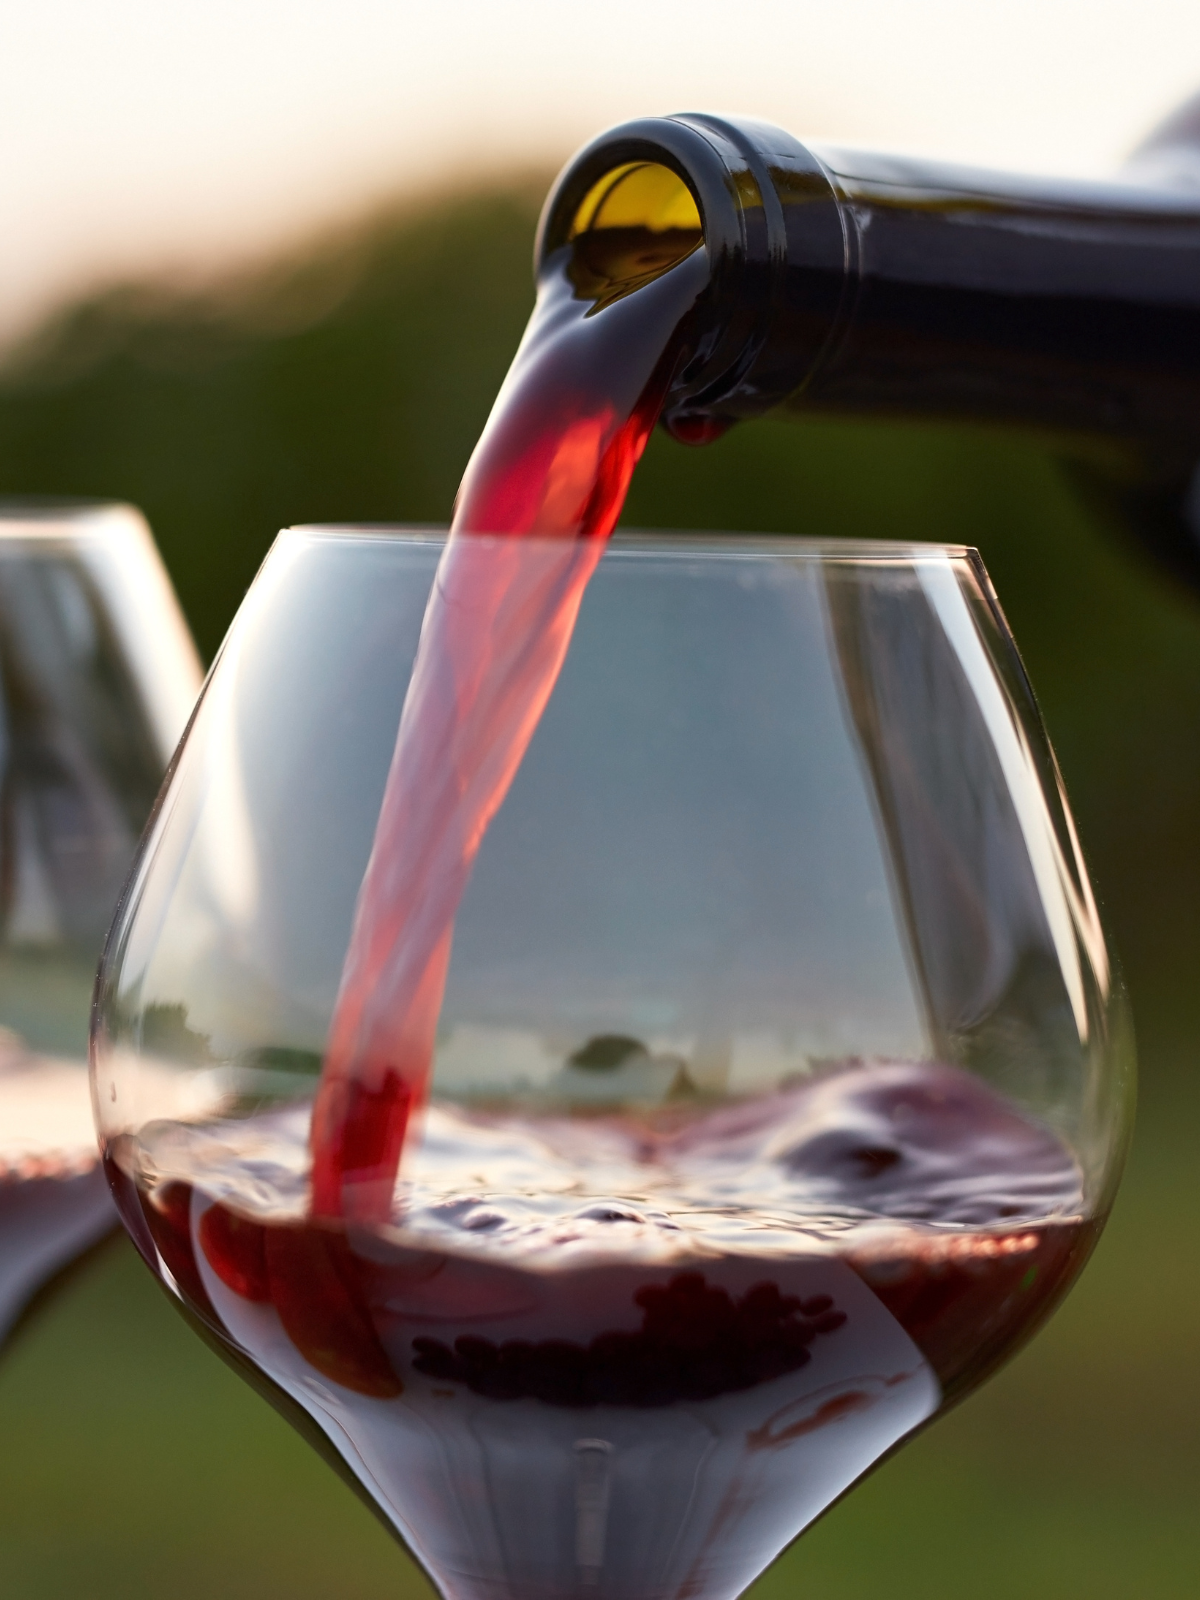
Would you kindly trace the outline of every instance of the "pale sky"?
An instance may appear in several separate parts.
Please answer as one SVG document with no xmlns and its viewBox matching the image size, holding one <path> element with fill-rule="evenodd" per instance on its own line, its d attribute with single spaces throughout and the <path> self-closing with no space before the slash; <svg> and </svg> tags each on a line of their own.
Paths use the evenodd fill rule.
<svg viewBox="0 0 1200 1600">
<path fill-rule="evenodd" d="M 1102 173 L 1170 106 L 1200 86 L 1200 0 L 617 0 L 135 0 L 0 0 L 0 340 L 9 339 L 66 297 L 124 276 L 169 273 L 193 276 L 272 250 L 322 220 L 352 216 L 376 198 L 429 184 L 441 171 L 556 163 L 599 128 L 628 116 L 682 109 L 740 111 L 775 120 L 799 135 L 926 151 L 1001 166 Z"/>
</svg>

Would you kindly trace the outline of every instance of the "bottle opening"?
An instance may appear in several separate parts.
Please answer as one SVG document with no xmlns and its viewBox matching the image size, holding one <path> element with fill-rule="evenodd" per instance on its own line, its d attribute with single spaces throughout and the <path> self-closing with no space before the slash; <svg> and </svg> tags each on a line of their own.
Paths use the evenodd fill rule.
<svg viewBox="0 0 1200 1600">
<path fill-rule="evenodd" d="M 578 207 L 567 236 L 574 253 L 567 273 L 579 298 L 592 300 L 597 311 L 661 276 L 693 252 L 703 241 L 703 228 L 698 206 L 687 184 L 671 168 L 652 162 L 629 162 L 613 168 L 592 186 Z"/>
</svg>

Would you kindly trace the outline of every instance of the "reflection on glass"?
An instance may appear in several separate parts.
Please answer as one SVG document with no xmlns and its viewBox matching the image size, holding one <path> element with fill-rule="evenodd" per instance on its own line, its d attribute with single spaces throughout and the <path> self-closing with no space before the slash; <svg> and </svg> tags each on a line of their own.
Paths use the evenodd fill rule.
<svg viewBox="0 0 1200 1600">
<path fill-rule="evenodd" d="M 465 1596 L 732 1596 L 882 1454 L 983 1378 L 1047 1316 L 1082 1264 L 1110 1206 L 1127 1132 L 1133 1070 L 1121 1001 L 1045 736 L 982 567 L 966 550 L 630 537 L 607 551 L 588 590 L 561 680 L 481 853 L 458 919 L 429 1106 L 403 1165 L 389 1224 L 345 1226 L 310 1217 L 308 1136 L 313 1091 L 439 543 L 434 534 L 298 530 L 282 535 L 242 609 L 206 692 L 107 948 L 93 1046 L 95 1094 L 107 1161 L 124 1219 L 146 1259 L 206 1334 L 324 1442 L 447 1593 Z"/>
<path fill-rule="evenodd" d="M 129 507 L 0 501 L 0 1340 L 35 1290 L 113 1226 L 114 1220 L 98 1158 L 86 1070 L 88 1020 L 94 971 L 105 933 L 166 764 L 199 689 L 199 666 L 189 635 L 143 519 Z"/>
</svg>

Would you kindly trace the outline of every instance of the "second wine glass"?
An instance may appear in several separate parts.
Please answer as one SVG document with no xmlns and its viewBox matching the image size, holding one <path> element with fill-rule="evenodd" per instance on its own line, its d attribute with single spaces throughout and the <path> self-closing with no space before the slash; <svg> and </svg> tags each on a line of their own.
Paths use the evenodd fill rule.
<svg viewBox="0 0 1200 1600">
<path fill-rule="evenodd" d="M 143 825 L 201 683 L 198 658 L 146 524 L 134 508 L 111 503 L 0 500 L 0 1341 L 38 1288 L 116 1225 L 97 1150 L 86 1069 L 87 1035 L 95 966 Z"/>
</svg>

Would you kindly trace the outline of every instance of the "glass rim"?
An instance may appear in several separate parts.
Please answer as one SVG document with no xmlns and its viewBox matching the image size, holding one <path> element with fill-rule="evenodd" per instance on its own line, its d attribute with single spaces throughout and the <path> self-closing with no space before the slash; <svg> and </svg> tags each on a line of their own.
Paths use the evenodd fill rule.
<svg viewBox="0 0 1200 1600">
<path fill-rule="evenodd" d="M 111 531 L 114 525 L 144 525 L 144 516 L 132 503 L 115 499 L 92 499 L 84 497 L 0 495 L 0 543 L 8 541 L 34 541 L 98 536 Z"/>
<path fill-rule="evenodd" d="M 976 547 L 966 543 L 820 538 L 779 533 L 625 528 L 620 526 L 607 540 L 607 550 L 617 553 L 688 557 L 787 558 L 850 564 L 892 564 L 919 559 L 947 559 L 980 560 Z M 296 538 L 338 542 L 369 542 L 443 546 L 450 530 L 447 525 L 412 523 L 346 523 L 298 523 L 281 529 L 276 540 Z M 475 537 L 506 539 L 513 535 L 481 535 Z M 538 542 L 559 543 L 547 538 Z"/>
</svg>

